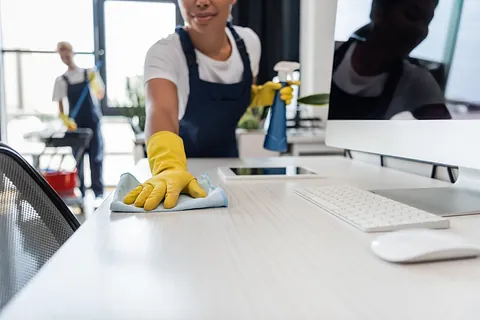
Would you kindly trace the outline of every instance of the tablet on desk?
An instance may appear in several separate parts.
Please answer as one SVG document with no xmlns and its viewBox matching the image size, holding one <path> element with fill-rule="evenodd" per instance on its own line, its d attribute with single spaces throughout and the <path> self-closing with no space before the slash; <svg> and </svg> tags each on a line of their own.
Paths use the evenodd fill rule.
<svg viewBox="0 0 480 320">
<path fill-rule="evenodd" d="M 219 167 L 218 170 L 224 180 L 236 180 L 259 179 L 276 179 L 280 178 L 284 179 L 295 178 L 319 178 L 319 176 L 313 171 L 305 167 L 295 166 L 277 166 L 275 167 Z"/>
</svg>

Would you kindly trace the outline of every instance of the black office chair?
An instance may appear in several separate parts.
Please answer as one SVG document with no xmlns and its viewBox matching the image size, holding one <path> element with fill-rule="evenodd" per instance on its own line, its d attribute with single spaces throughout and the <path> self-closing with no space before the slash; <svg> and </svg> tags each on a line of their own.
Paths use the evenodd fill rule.
<svg viewBox="0 0 480 320">
<path fill-rule="evenodd" d="M 0 311 L 30 280 L 39 270 L 79 227 L 79 222 L 59 196 L 36 170 L 19 154 L 5 144 L 0 143 Z"/>
</svg>

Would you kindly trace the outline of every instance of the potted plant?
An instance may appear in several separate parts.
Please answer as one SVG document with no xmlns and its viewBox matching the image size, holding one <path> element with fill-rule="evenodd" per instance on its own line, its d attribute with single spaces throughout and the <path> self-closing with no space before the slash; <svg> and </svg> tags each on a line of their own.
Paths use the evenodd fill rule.
<svg viewBox="0 0 480 320">
<path fill-rule="evenodd" d="M 243 115 L 238 124 L 238 128 L 246 130 L 257 130 L 261 128 L 266 117 L 267 116 L 269 107 L 263 108 L 251 108 Z M 301 104 L 313 106 L 327 106 L 329 102 L 330 95 L 326 93 L 316 94 L 298 98 L 297 103 Z"/>
<path fill-rule="evenodd" d="M 238 123 L 237 128 L 247 130 L 247 131 L 258 130 L 263 127 L 263 121 L 265 120 L 268 109 L 268 107 L 261 107 L 259 108 L 249 108 L 242 117 Z"/>
</svg>

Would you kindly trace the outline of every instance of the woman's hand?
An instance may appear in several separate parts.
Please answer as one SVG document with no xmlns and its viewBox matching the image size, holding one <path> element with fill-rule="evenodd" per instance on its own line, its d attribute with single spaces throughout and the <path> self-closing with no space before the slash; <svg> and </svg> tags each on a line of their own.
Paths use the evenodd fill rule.
<svg viewBox="0 0 480 320">
<path fill-rule="evenodd" d="M 262 107 L 269 106 L 273 105 L 276 91 L 280 90 L 280 97 L 288 106 L 293 98 L 293 85 L 300 85 L 300 81 L 289 81 L 285 87 L 282 87 L 282 84 L 270 81 L 262 85 L 258 86 L 256 85 L 252 85 L 252 95 L 251 102 L 249 107 Z"/>
</svg>

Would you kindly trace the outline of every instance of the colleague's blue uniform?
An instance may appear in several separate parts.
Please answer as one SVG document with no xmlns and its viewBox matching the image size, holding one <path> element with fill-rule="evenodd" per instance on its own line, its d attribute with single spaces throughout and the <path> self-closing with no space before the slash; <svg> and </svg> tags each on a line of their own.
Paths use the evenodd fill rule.
<svg viewBox="0 0 480 320">
<path fill-rule="evenodd" d="M 394 96 L 397 87 L 403 74 L 403 60 L 399 60 L 391 66 L 387 80 L 381 95 L 374 97 L 365 97 L 348 93 L 344 91 L 334 82 L 332 77 L 330 97 L 329 120 L 386 120 L 387 110 Z M 340 65 L 350 47 L 357 39 L 352 37 L 339 48 L 335 52 L 333 68 L 333 75 Z"/>
<path fill-rule="evenodd" d="M 91 172 L 92 189 L 97 197 L 102 196 L 104 191 L 103 176 L 103 140 L 101 132 L 101 124 L 100 120 L 101 116 L 99 106 L 95 104 L 90 94 L 87 94 L 83 102 L 79 107 L 77 114 L 73 118 L 76 123 L 78 128 L 90 128 L 93 132 L 93 137 L 86 151 L 89 155 L 89 159 Z M 72 84 L 65 75 L 63 77 L 67 84 L 68 89 L 67 94 L 69 105 L 73 108 L 77 103 L 86 87 L 89 87 L 88 73 L 85 69 L 84 76 L 84 81 L 77 84 Z M 77 164 L 78 175 L 80 182 L 80 189 L 84 197 L 85 193 L 83 156 Z M 73 150 L 76 158 L 78 154 L 78 150 Z"/>
<path fill-rule="evenodd" d="M 187 158 L 203 158 L 207 157 L 222 158 L 233 158 L 238 157 L 238 151 L 236 137 L 236 130 L 238 122 L 249 106 L 251 97 L 251 89 L 253 78 L 249 56 L 244 42 L 231 25 L 227 24 L 234 38 L 244 66 L 243 76 L 241 82 L 233 84 L 223 84 L 207 82 L 200 79 L 196 55 L 193 44 L 187 32 L 182 28 L 177 28 L 176 31 L 180 37 L 182 47 L 187 60 L 189 72 L 189 81 L 190 91 L 185 113 L 179 124 L 179 135 L 183 140 Z"/>
</svg>

